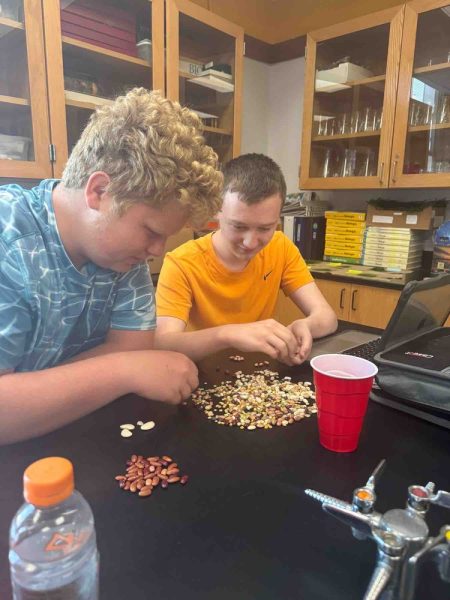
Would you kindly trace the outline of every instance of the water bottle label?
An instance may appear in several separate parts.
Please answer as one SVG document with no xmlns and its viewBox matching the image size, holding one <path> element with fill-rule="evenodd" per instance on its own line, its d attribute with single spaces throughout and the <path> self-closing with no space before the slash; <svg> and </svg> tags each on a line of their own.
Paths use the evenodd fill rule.
<svg viewBox="0 0 450 600">
<path fill-rule="evenodd" d="M 57 551 L 66 554 L 74 552 L 74 551 L 85 543 L 90 533 L 84 532 L 80 533 L 78 536 L 71 532 L 63 534 L 55 532 L 50 540 L 45 547 L 45 552 Z"/>
</svg>

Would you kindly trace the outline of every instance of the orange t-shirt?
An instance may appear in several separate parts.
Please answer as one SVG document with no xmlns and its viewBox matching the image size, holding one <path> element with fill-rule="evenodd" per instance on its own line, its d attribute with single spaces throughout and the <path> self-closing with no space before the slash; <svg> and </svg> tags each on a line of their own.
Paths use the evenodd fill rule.
<svg viewBox="0 0 450 600">
<path fill-rule="evenodd" d="M 313 278 L 297 248 L 282 232 L 276 231 L 271 240 L 260 252 L 251 259 L 243 271 L 235 272 L 229 270 L 217 259 L 212 242 L 212 234 L 187 242 L 166 255 L 156 288 L 157 316 L 166 316 L 179 318 L 188 324 L 190 328 L 195 330 L 233 323 L 248 323 L 273 317 L 280 287 L 288 296 L 305 284 L 312 282 Z"/>
</svg>

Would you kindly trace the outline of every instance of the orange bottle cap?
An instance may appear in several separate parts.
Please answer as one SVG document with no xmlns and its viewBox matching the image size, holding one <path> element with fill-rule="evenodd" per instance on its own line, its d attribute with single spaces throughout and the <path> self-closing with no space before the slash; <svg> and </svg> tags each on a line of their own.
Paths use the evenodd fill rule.
<svg viewBox="0 0 450 600">
<path fill-rule="evenodd" d="M 74 475 L 72 463 L 68 459 L 60 457 L 49 457 L 39 460 L 33 463 L 25 470 L 23 479 L 24 487 L 24 497 L 27 502 L 37 506 L 49 506 L 57 504 L 70 496 L 74 489 Z"/>
</svg>

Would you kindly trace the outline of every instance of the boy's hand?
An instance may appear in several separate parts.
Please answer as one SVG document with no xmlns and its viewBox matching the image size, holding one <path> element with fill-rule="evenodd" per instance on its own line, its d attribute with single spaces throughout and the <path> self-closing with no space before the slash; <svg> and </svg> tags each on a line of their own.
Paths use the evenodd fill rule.
<svg viewBox="0 0 450 600">
<path fill-rule="evenodd" d="M 127 365 L 130 391 L 144 397 L 173 404 L 177 404 L 187 399 L 199 384 L 197 367 L 188 357 L 181 353 L 169 351 L 150 350 L 129 352 L 124 355 Z"/>
<path fill-rule="evenodd" d="M 288 328 L 293 334 L 295 336 L 298 346 L 298 353 L 297 353 L 299 361 L 295 364 L 299 364 L 307 359 L 311 351 L 313 339 L 311 332 L 307 323 L 304 319 L 298 319 L 289 325 Z"/>
<path fill-rule="evenodd" d="M 225 326 L 227 338 L 230 346 L 242 351 L 257 352 L 262 352 L 273 358 L 291 366 L 303 362 L 298 358 L 299 345 L 295 336 L 288 328 L 273 319 L 272 319 L 245 324 L 236 324 Z"/>
</svg>

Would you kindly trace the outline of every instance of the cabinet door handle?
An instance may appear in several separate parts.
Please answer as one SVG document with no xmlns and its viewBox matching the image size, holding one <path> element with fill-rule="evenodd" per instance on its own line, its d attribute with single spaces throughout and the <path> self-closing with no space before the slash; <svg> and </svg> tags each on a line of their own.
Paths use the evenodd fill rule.
<svg viewBox="0 0 450 600">
<path fill-rule="evenodd" d="M 357 295 L 358 290 L 354 290 L 352 293 L 351 307 L 353 311 L 356 311 L 357 309 L 355 302 L 356 298 L 356 293 Z"/>
<path fill-rule="evenodd" d="M 398 162 L 397 158 L 396 160 L 393 161 L 393 168 L 392 181 L 394 184 L 397 180 L 396 173 Z"/>
<path fill-rule="evenodd" d="M 344 302 L 345 292 L 345 288 L 342 288 L 340 294 L 339 308 L 344 309 Z"/>
<path fill-rule="evenodd" d="M 384 161 L 382 161 L 380 165 L 379 174 L 379 181 L 382 186 L 384 182 L 383 178 L 384 170 Z"/>
</svg>

